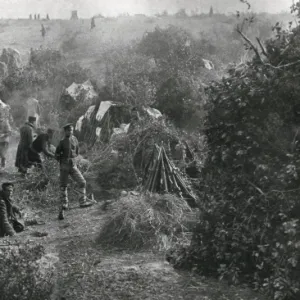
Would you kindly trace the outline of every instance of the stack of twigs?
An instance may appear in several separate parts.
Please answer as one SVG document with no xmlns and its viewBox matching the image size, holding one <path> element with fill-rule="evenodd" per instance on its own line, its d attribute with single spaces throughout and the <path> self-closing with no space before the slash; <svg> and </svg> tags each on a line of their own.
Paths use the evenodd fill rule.
<svg viewBox="0 0 300 300">
<path fill-rule="evenodd" d="M 169 159 L 163 146 L 161 147 L 155 145 L 149 162 L 147 166 L 146 166 L 143 184 L 144 189 L 149 191 L 152 193 L 171 193 L 176 194 L 185 199 L 192 208 L 197 207 L 196 198 L 188 188 L 184 182 L 176 168 L 170 159 Z"/>
</svg>

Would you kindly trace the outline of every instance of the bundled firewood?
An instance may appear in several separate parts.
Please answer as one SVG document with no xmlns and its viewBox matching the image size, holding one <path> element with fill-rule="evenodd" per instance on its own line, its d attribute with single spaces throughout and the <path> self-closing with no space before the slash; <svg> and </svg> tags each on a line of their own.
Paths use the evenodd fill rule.
<svg viewBox="0 0 300 300">
<path fill-rule="evenodd" d="M 185 199 L 192 208 L 197 207 L 196 198 L 193 194 L 189 189 L 182 178 L 178 170 L 174 165 L 172 161 L 169 159 L 163 146 L 159 147 L 160 146 L 155 145 L 150 159 L 146 167 L 143 182 L 143 186 L 145 191 L 149 191 L 152 193 L 164 193 L 176 194 Z"/>
</svg>

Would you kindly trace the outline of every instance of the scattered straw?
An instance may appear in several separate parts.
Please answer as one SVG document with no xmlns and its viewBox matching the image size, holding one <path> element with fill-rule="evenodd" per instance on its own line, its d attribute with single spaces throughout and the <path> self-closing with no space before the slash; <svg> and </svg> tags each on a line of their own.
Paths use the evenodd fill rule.
<svg viewBox="0 0 300 300">
<path fill-rule="evenodd" d="M 161 235 L 168 236 L 170 240 L 185 229 L 186 214 L 191 211 L 185 200 L 179 198 L 173 195 L 159 195 L 155 194 L 151 195 L 150 194 L 137 196 L 131 195 L 121 198 L 112 205 L 111 212 L 101 230 L 98 240 L 99 243 L 112 246 L 122 246 L 130 248 L 160 247 Z"/>
</svg>

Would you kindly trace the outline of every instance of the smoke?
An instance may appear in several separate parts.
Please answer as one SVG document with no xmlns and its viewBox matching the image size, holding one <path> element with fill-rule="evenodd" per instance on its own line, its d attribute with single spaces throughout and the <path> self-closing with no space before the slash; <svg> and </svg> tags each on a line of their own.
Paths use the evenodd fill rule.
<svg viewBox="0 0 300 300">
<path fill-rule="evenodd" d="M 135 14 L 139 13 L 152 15 L 159 12 L 166 10 L 170 13 L 176 12 L 183 7 L 188 11 L 196 10 L 205 13 L 209 11 L 210 6 L 213 6 L 215 12 L 224 13 L 233 12 L 247 8 L 238 0 L 121 0 L 68 0 L 0 0 L 0 17 L 5 18 L 27 18 L 29 14 L 40 14 L 44 17 L 48 12 L 51 18 L 63 18 L 70 19 L 70 10 L 78 10 L 79 17 L 88 18 L 101 13 L 105 16 L 116 16 L 123 13 Z M 283 11 L 288 11 L 292 4 L 292 0 L 248 0 L 251 4 L 253 11 L 266 11 L 272 13 Z"/>
</svg>

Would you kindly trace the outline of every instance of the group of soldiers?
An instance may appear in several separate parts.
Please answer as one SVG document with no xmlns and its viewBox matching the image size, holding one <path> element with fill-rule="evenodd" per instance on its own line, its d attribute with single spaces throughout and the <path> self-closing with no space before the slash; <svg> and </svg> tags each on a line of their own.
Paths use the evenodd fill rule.
<svg viewBox="0 0 300 300">
<path fill-rule="evenodd" d="M 91 206 L 96 202 L 87 198 L 86 187 L 86 182 L 76 163 L 76 158 L 79 154 L 79 144 L 77 139 L 73 134 L 74 128 L 72 124 L 67 124 L 63 127 L 64 131 L 64 138 L 59 143 L 54 153 L 49 150 L 53 136 L 54 130 L 49 128 L 45 133 L 43 132 L 34 137 L 36 117 L 30 116 L 24 126 L 20 127 L 20 140 L 18 146 L 15 163 L 19 173 L 25 178 L 27 178 L 28 169 L 34 166 L 42 170 L 46 174 L 45 167 L 42 158 L 42 153 L 49 158 L 55 159 L 59 162 L 60 170 L 60 208 L 58 218 L 60 220 L 64 219 L 64 213 L 69 207 L 67 188 L 69 176 L 78 184 L 79 201 L 79 207 L 83 208 Z M 23 223 L 16 217 L 21 216 L 21 212 L 13 203 L 12 197 L 13 195 L 14 183 L 10 182 L 3 182 L 0 194 L 0 237 L 13 235 L 17 232 L 23 231 L 25 227 Z M 0 140 L 0 150 L 2 166 L 5 167 L 5 157 L 9 147 L 9 138 L 11 131 L 9 126 L 4 134 L 5 141 Z"/>
</svg>

